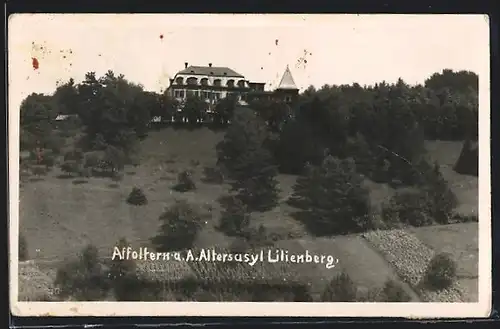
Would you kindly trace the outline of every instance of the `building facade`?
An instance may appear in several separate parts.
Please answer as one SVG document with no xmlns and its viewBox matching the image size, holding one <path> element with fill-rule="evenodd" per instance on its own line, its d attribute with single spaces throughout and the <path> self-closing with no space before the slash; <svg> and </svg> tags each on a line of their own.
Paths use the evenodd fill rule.
<svg viewBox="0 0 500 329">
<path fill-rule="evenodd" d="M 189 97 L 199 97 L 210 105 L 215 105 L 219 100 L 233 95 L 243 105 L 254 99 L 265 99 L 281 101 L 292 103 L 298 94 L 298 89 L 296 86 L 288 66 L 285 71 L 278 87 L 273 91 L 265 91 L 265 83 L 259 82 L 252 82 L 248 80 L 241 74 L 227 67 L 214 67 L 211 63 L 207 66 L 189 66 L 187 62 L 184 69 L 175 74 L 174 78 L 170 80 L 170 85 L 167 90 L 170 96 L 176 99 L 181 104 Z"/>
</svg>

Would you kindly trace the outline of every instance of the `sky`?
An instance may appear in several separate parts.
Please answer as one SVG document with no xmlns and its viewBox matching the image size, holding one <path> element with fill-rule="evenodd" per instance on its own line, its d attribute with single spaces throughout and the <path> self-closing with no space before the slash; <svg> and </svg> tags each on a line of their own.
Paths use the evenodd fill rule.
<svg viewBox="0 0 500 329">
<path fill-rule="evenodd" d="M 86 72 L 94 71 L 100 76 L 110 69 L 125 76 L 129 80 L 143 85 L 145 89 L 160 92 L 168 87 L 169 81 L 187 62 L 191 65 L 207 66 L 209 62 L 216 66 L 226 66 L 245 76 L 250 81 L 265 82 L 268 90 L 277 85 L 288 64 L 298 88 L 302 90 L 311 85 L 318 87 L 328 84 L 350 84 L 356 82 L 362 85 L 384 81 L 395 82 L 399 77 L 411 84 L 421 83 L 433 73 L 447 68 L 455 70 L 470 70 L 480 74 L 489 68 L 489 30 L 487 17 L 482 15 L 302 15 L 162 14 L 18 14 L 8 18 L 9 102 L 11 107 L 17 108 L 25 97 L 32 93 L 52 93 L 57 85 L 74 78 L 77 82 L 82 80 Z M 38 62 L 37 69 L 33 65 L 33 57 Z"/>
</svg>

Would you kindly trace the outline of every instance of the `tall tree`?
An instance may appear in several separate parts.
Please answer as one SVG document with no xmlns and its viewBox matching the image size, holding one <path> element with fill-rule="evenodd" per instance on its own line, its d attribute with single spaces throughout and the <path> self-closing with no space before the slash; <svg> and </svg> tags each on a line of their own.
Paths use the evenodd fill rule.
<svg viewBox="0 0 500 329">
<path fill-rule="evenodd" d="M 363 179 L 356 171 L 354 160 L 350 159 L 340 160 L 331 156 L 327 156 L 320 167 L 309 166 L 307 176 L 299 177 L 294 188 L 294 192 L 288 203 L 301 210 L 294 214 L 296 218 L 304 223 L 312 233 L 318 236 L 323 236 L 359 232 L 370 228 L 371 224 L 368 216 L 370 211 L 369 192 L 362 184 Z"/>
</svg>

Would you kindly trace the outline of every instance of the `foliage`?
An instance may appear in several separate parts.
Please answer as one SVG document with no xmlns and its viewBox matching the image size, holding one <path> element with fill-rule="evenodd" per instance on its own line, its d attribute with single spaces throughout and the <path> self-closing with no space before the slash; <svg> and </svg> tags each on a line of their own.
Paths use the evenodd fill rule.
<svg viewBox="0 0 500 329">
<path fill-rule="evenodd" d="M 383 292 L 385 299 L 386 302 L 408 302 L 412 299 L 404 289 L 401 284 L 393 280 L 387 280 L 384 285 Z"/>
<path fill-rule="evenodd" d="M 370 208 L 368 192 L 362 185 L 362 177 L 357 173 L 353 159 L 341 160 L 328 156 L 320 167 L 309 166 L 307 175 L 297 179 L 293 194 L 288 203 L 301 210 L 294 214 L 296 218 L 304 223 L 311 233 L 320 236 L 351 233 L 365 231 L 372 226 L 369 214 Z"/>
<path fill-rule="evenodd" d="M 456 263 L 449 254 L 445 253 L 439 253 L 433 257 L 428 266 L 426 270 L 425 279 L 426 287 L 427 287 L 433 290 L 439 290 L 449 288 L 453 284 L 457 277 L 457 267 Z"/>
<path fill-rule="evenodd" d="M 229 236 L 243 236 L 245 231 L 249 228 L 251 216 L 247 211 L 247 207 L 238 198 L 232 197 L 228 203 L 225 210 L 222 212 L 218 229 L 224 233 Z"/>
<path fill-rule="evenodd" d="M 139 206 L 145 205 L 148 203 L 147 198 L 142 189 L 135 187 L 134 187 L 128 197 L 126 201 L 129 204 Z"/>
<path fill-rule="evenodd" d="M 185 201 L 176 201 L 176 203 L 166 210 L 159 218 L 161 225 L 158 234 L 151 240 L 157 251 L 163 252 L 183 250 L 192 247 L 196 237 L 201 227 L 203 218 L 199 212 L 195 210 L 192 206 Z"/>
<path fill-rule="evenodd" d="M 105 267 L 99 260 L 98 250 L 93 245 L 88 245 L 80 254 L 78 259 L 67 262 L 57 271 L 55 282 L 55 286 L 59 289 L 59 294 L 63 299 L 70 297 L 75 300 L 80 301 L 99 301 L 108 295 L 110 285 Z"/>
<path fill-rule="evenodd" d="M 271 209 L 276 205 L 278 196 L 277 181 L 276 182 L 277 169 L 272 155 L 265 145 L 269 136 L 267 128 L 265 124 L 252 110 L 245 108 L 238 108 L 235 113 L 230 125 L 225 134 L 224 139 L 217 146 L 218 164 L 227 169 L 229 178 L 233 180 L 232 185 L 232 189 L 237 192 L 241 201 L 247 205 L 250 209 L 258 211 L 265 211 Z"/>
<path fill-rule="evenodd" d="M 178 174 L 177 183 L 173 188 L 175 190 L 179 192 L 184 192 L 191 191 L 196 189 L 196 185 L 193 180 L 190 172 L 185 170 L 186 171 L 183 171 Z"/>
<path fill-rule="evenodd" d="M 226 126 L 233 115 L 236 108 L 238 104 L 237 97 L 231 95 L 222 99 L 217 102 L 213 116 L 213 123 L 214 127 Z"/>
<path fill-rule="evenodd" d="M 183 106 L 183 114 L 187 120 L 188 124 L 192 126 L 196 125 L 202 121 L 206 116 L 206 112 L 208 108 L 208 104 L 201 99 L 201 98 L 193 96 L 188 96 Z"/>
<path fill-rule="evenodd" d="M 423 158 L 417 165 L 415 179 L 418 188 L 399 190 L 391 199 L 389 205 L 383 206 L 383 215 L 386 223 L 396 225 L 400 223 L 407 224 L 418 227 L 428 225 L 435 223 L 442 224 L 448 224 L 454 221 L 452 212 L 457 204 L 457 200 L 454 194 L 443 177 L 438 164 L 436 162 L 433 167 Z"/>
<path fill-rule="evenodd" d="M 331 280 L 323 292 L 321 297 L 321 301 L 326 302 L 355 302 L 357 297 L 357 288 L 355 284 L 351 279 L 347 273 L 343 272 Z"/>
</svg>

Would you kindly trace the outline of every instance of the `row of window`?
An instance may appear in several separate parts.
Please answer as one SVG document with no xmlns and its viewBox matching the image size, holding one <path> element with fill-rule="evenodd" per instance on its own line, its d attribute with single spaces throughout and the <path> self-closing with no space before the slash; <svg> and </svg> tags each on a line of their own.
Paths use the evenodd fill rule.
<svg viewBox="0 0 500 329">
<path fill-rule="evenodd" d="M 212 91 L 214 92 L 209 91 L 193 90 L 174 90 L 174 97 L 177 98 L 194 97 L 198 97 L 202 99 L 213 99 L 217 100 L 223 97 L 221 92 Z M 227 93 L 228 97 L 231 93 Z"/>
<path fill-rule="evenodd" d="M 230 88 L 237 86 L 241 88 L 242 88 L 246 87 L 245 82 L 244 80 L 239 80 L 235 85 L 235 80 L 228 80 L 226 86 Z M 193 77 L 186 79 L 186 83 L 189 85 L 197 85 L 198 83 L 198 79 Z M 207 78 L 204 78 L 200 79 L 200 85 L 204 86 L 208 86 L 209 84 L 209 79 Z M 221 79 L 214 79 L 212 85 L 220 87 L 222 84 Z M 179 77 L 175 80 L 178 85 L 182 85 L 184 81 L 184 77 Z"/>
<path fill-rule="evenodd" d="M 198 97 L 204 100 L 218 100 L 222 98 L 222 92 L 211 91 L 191 90 L 184 91 L 186 90 L 174 90 L 174 97 L 183 99 L 187 97 Z M 287 94 L 284 99 L 287 102 L 291 102 L 293 97 Z M 245 94 L 240 94 L 240 99 L 244 100 L 246 99 Z M 229 91 L 225 97 L 229 97 L 232 95 L 237 93 L 229 93 Z M 269 100 L 272 96 L 268 96 Z"/>
</svg>

